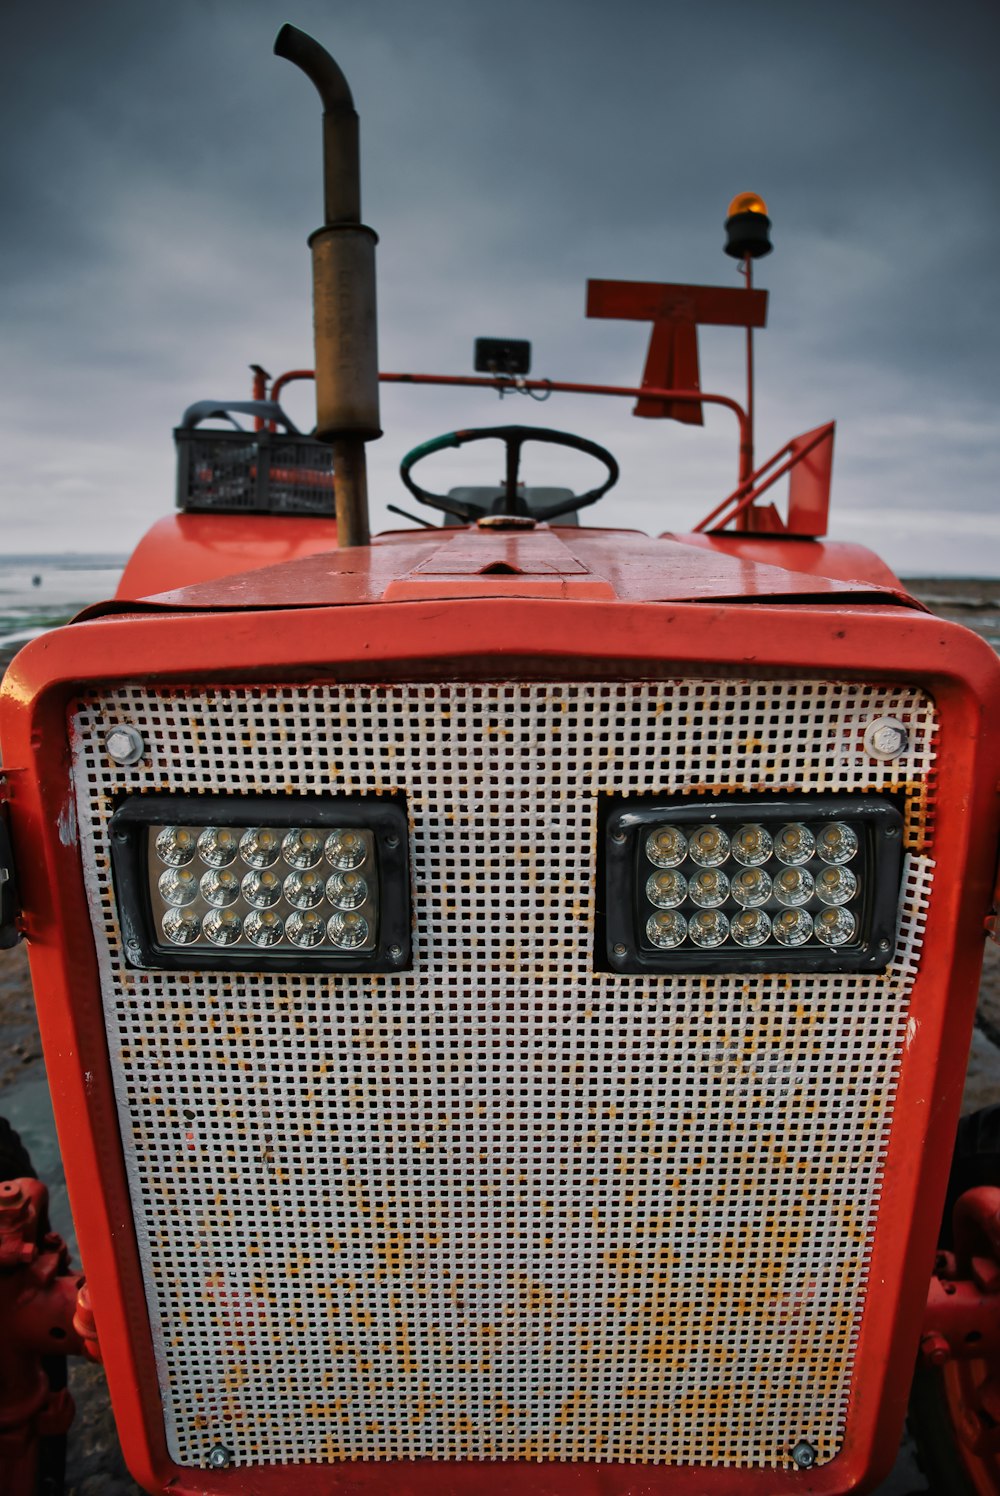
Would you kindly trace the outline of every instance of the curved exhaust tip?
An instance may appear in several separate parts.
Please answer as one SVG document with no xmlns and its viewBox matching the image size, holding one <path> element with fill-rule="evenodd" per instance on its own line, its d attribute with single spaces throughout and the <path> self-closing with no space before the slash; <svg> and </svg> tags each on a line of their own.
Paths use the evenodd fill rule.
<svg viewBox="0 0 1000 1496">
<path fill-rule="evenodd" d="M 351 91 L 343 72 L 329 53 L 313 37 L 287 22 L 280 28 L 273 45 L 274 54 L 292 62 L 308 76 L 319 92 L 325 112 L 331 113 L 346 111 L 355 112 Z"/>
</svg>

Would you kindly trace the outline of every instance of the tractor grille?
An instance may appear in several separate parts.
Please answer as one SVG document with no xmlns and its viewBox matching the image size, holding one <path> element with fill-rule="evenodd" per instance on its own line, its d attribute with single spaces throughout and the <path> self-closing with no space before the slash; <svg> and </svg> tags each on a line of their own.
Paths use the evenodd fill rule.
<svg viewBox="0 0 1000 1496">
<path fill-rule="evenodd" d="M 910 989 L 930 884 L 934 711 L 919 691 L 833 682 L 687 681 L 644 683 L 482 683 L 97 693 L 76 705 L 71 722 L 78 810 L 126 1160 L 171 1452 L 180 1465 L 202 1466 L 219 1442 L 242 1464 L 415 1458 L 610 1461 L 790 1468 L 789 1448 L 806 1438 L 827 1462 L 841 1445 Z M 625 977 L 593 971 L 596 800 L 604 793 L 754 792 L 905 793 L 908 845 L 896 955 L 886 975 Z M 403 791 L 411 817 L 415 962 L 406 975 L 138 973 L 124 967 L 109 871 L 107 819 L 119 793 L 373 794 Z M 888 766 L 864 755 L 864 725 L 882 714 L 909 724 L 910 753 Z M 101 750 L 109 724 L 136 723 L 150 750 L 143 764 L 121 770 Z"/>
</svg>

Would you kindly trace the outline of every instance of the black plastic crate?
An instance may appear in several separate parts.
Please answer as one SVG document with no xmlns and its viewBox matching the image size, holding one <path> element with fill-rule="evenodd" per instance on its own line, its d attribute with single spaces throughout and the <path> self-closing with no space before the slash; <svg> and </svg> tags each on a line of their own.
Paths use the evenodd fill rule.
<svg viewBox="0 0 1000 1496">
<path fill-rule="evenodd" d="M 332 446 L 298 433 L 208 429 L 200 429 L 188 419 L 174 431 L 178 460 L 177 508 L 187 512 L 260 513 L 334 515 L 335 509 Z"/>
</svg>

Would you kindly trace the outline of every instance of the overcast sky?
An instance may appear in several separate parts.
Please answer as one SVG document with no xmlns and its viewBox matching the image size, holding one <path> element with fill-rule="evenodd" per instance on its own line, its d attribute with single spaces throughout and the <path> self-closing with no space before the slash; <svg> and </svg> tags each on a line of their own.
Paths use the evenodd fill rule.
<svg viewBox="0 0 1000 1496">
<path fill-rule="evenodd" d="M 831 0 L 574 3 L 570 0 L 291 0 L 92 0 L 7 0 L 0 60 L 0 332 L 4 341 L 0 437 L 4 550 L 126 550 L 174 501 L 173 427 L 192 400 L 248 397 L 251 361 L 275 372 L 312 363 L 308 235 L 321 221 L 319 100 L 311 85 L 270 47 L 285 19 L 316 35 L 344 67 L 361 117 L 364 219 L 377 230 L 382 368 L 469 373 L 476 334 L 530 337 L 536 374 L 562 379 L 638 383 L 648 328 L 583 318 L 588 276 L 740 284 L 721 248 L 726 207 L 735 192 L 754 189 L 769 202 L 776 253 L 758 265 L 757 283 L 771 290 L 768 326 L 757 338 L 759 457 L 795 433 L 835 417 L 834 534 L 871 543 L 902 571 L 1000 574 L 1000 270 L 1000 9 L 994 0 Z M 383 389 L 383 438 L 369 448 L 374 526 L 394 525 L 383 504 L 406 501 L 395 472 L 407 447 L 444 429 L 517 420 L 577 430 L 609 445 L 622 459 L 623 479 L 594 517 L 655 532 L 694 524 L 736 481 L 735 423 L 721 411 L 703 429 L 631 418 L 629 404 L 554 397 L 547 402 Z M 724 328 L 701 334 L 703 387 L 742 396 L 742 334 Z M 496 479 L 498 462 L 479 453 L 438 458 L 427 476 L 444 486 Z M 590 469 L 540 448 L 528 481 L 591 483 Z M 308 397 L 297 395 L 290 408 L 308 426 Z"/>
</svg>

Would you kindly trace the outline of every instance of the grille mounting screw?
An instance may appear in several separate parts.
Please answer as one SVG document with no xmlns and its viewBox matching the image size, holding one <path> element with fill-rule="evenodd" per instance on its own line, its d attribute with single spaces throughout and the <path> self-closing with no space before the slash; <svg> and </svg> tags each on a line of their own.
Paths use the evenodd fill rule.
<svg viewBox="0 0 1000 1496">
<path fill-rule="evenodd" d="M 620 829 L 616 829 L 611 832 L 611 840 L 618 844 L 626 842 L 626 832 Z"/>
<path fill-rule="evenodd" d="M 817 1450 L 805 1440 L 800 1440 L 793 1448 L 791 1452 L 793 1461 L 801 1468 L 810 1469 L 815 1465 L 817 1458 Z"/>
<path fill-rule="evenodd" d="M 138 762 L 145 754 L 145 745 L 143 737 L 137 729 L 130 724 L 120 724 L 110 728 L 105 737 L 105 749 L 110 758 L 121 766 L 129 766 Z"/>
<path fill-rule="evenodd" d="M 613 947 L 613 952 L 616 957 L 624 957 L 627 953 L 627 948 L 624 943 L 618 942 Z"/>
<path fill-rule="evenodd" d="M 208 1452 L 208 1465 L 214 1469 L 224 1469 L 230 1466 L 234 1453 L 227 1447 L 221 1444 L 217 1444 Z"/>
<path fill-rule="evenodd" d="M 864 746 L 870 756 L 881 759 L 891 759 L 901 756 L 907 751 L 909 744 L 909 735 L 906 726 L 897 719 L 889 717 L 875 719 L 867 725 L 864 735 Z"/>
<path fill-rule="evenodd" d="M 401 961 L 403 954 L 402 947 L 397 944 L 393 944 L 388 947 L 388 955 L 390 959 L 396 962 Z"/>
</svg>

